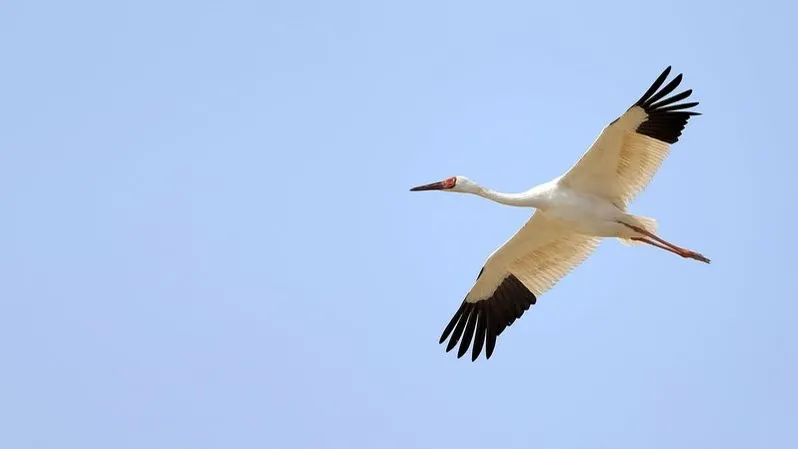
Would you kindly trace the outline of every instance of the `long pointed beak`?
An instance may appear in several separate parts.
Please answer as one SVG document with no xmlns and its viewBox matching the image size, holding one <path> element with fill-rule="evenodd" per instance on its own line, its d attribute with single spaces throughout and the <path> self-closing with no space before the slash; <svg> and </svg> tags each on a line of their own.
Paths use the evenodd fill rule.
<svg viewBox="0 0 798 449">
<path fill-rule="evenodd" d="M 444 184 L 443 182 L 436 182 L 428 184 L 427 184 L 411 188 L 410 191 L 416 191 L 437 190 L 441 190 L 445 189 Z"/>
</svg>

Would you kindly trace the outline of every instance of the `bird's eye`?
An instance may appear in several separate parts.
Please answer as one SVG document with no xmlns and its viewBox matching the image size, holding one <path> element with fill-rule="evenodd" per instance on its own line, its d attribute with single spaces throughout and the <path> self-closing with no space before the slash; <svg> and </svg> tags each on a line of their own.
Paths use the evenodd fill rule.
<svg viewBox="0 0 798 449">
<path fill-rule="evenodd" d="M 445 189 L 449 189 L 453 188 L 456 184 L 457 179 L 455 178 L 457 177 L 450 177 L 444 181 L 444 187 Z"/>
</svg>

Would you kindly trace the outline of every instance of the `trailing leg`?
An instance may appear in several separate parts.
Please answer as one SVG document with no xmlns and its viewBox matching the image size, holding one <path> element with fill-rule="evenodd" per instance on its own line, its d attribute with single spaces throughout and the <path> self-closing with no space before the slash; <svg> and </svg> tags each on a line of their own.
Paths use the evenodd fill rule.
<svg viewBox="0 0 798 449">
<path fill-rule="evenodd" d="M 710 263 L 710 259 L 697 252 L 677 246 L 640 227 L 621 222 L 620 223 L 646 237 L 632 237 L 631 240 L 642 242 L 663 249 L 681 256 L 681 257 L 694 259 L 706 263 Z"/>
</svg>

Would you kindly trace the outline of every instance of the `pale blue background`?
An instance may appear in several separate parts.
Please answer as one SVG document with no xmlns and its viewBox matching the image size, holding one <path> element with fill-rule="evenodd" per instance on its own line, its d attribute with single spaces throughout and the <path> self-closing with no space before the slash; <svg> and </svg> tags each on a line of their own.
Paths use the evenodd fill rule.
<svg viewBox="0 0 798 449">
<path fill-rule="evenodd" d="M 798 448 L 798 337 L 795 250 L 796 82 L 796 8 L 789 2 L 591 2 L 139 1 L 7 1 L 0 12 L 0 208 L 0 447 L 12 449 L 391 448 Z M 607 243 L 500 338 L 493 359 L 475 363 L 446 354 L 436 341 L 489 253 L 521 226 L 529 213 L 471 197 L 406 191 L 409 187 L 460 173 L 499 190 L 519 191 L 560 174 L 573 164 L 605 125 L 630 105 L 667 64 L 684 73 L 705 115 L 693 120 L 650 188 L 633 205 L 634 212 L 659 218 L 662 236 L 711 256 L 709 267 L 655 249 Z"/>
</svg>

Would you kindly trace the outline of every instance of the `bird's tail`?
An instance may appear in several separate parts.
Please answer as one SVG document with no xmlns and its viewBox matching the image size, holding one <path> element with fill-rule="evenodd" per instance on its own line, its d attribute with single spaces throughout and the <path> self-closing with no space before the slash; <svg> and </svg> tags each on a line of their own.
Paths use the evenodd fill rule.
<svg viewBox="0 0 798 449">
<path fill-rule="evenodd" d="M 630 214 L 623 220 L 627 223 L 634 226 L 642 228 L 651 233 L 656 234 L 658 226 L 656 220 L 652 218 L 640 216 L 632 215 Z M 632 240 L 629 238 L 619 238 L 622 244 L 631 246 L 634 245 L 641 244 L 642 242 Z"/>
</svg>

